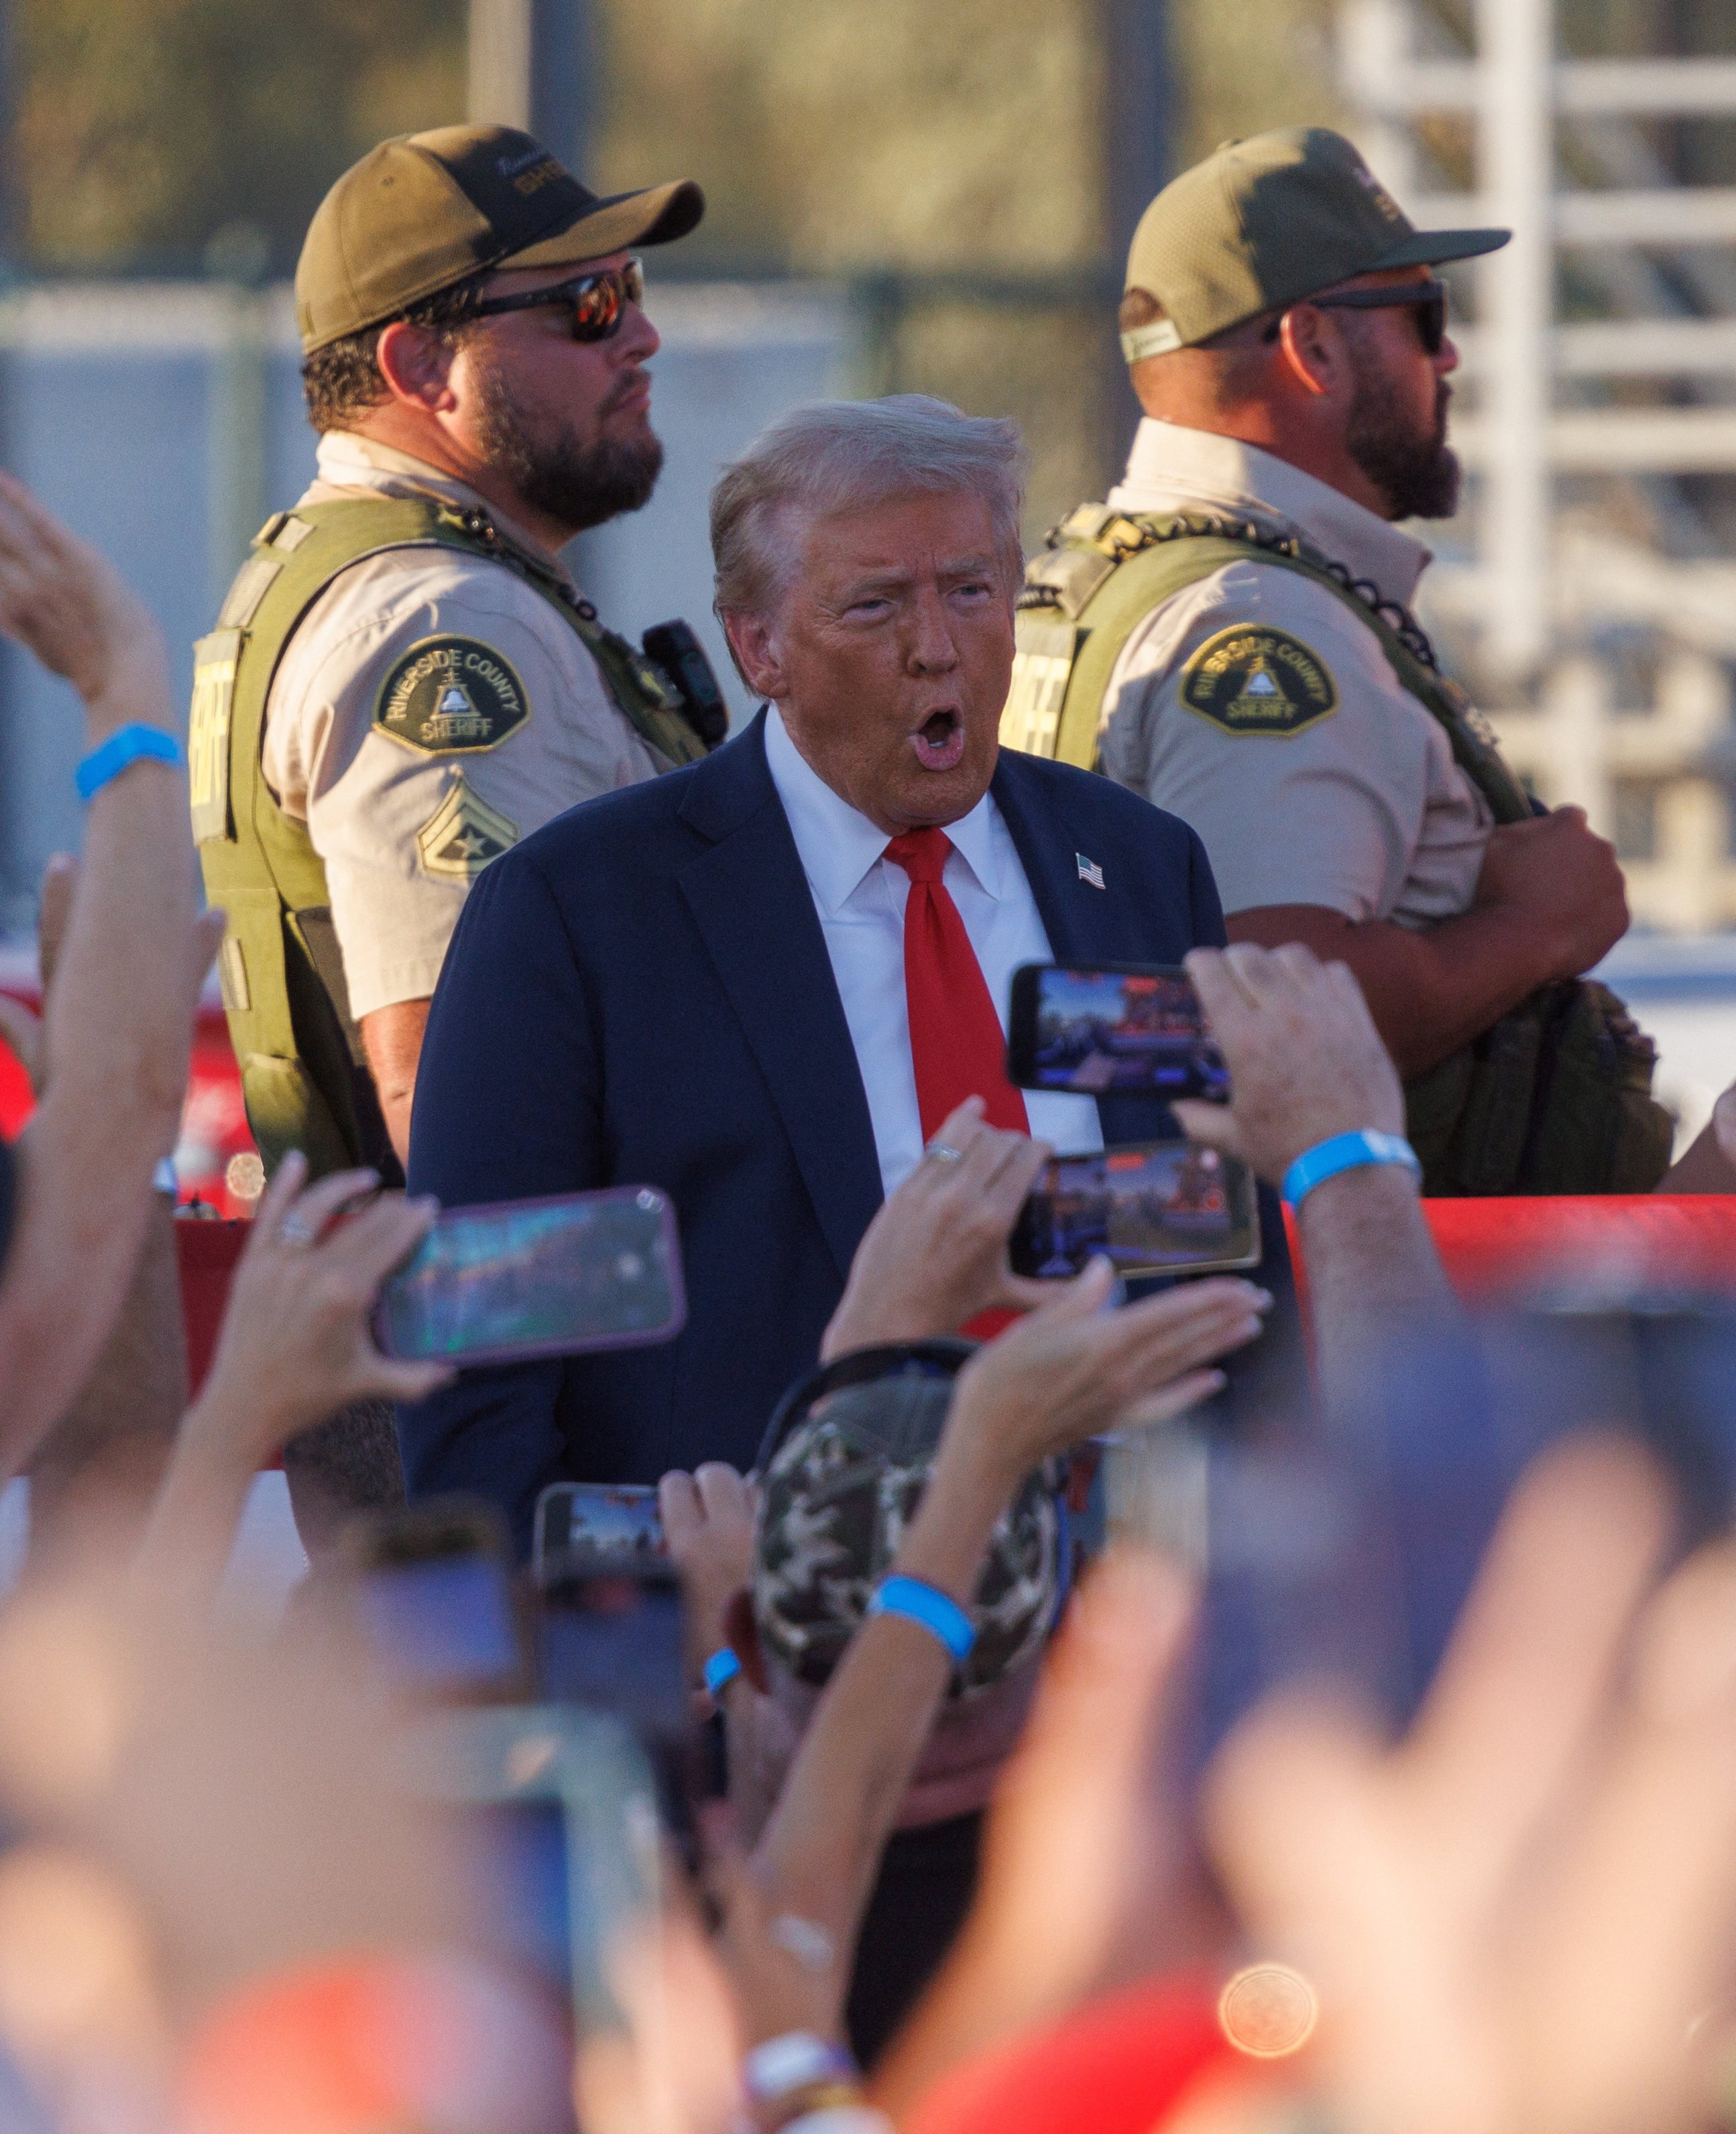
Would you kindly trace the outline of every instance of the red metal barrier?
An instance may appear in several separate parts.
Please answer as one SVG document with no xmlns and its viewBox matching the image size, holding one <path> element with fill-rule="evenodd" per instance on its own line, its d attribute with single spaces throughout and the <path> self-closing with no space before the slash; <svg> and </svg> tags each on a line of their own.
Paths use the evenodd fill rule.
<svg viewBox="0 0 1736 2134">
<path fill-rule="evenodd" d="M 187 1347 L 190 1386 L 196 1393 L 207 1373 L 226 1303 L 233 1271 L 250 1231 L 246 1221 L 186 1219 L 176 1223 L 178 1268 Z"/>
<path fill-rule="evenodd" d="M 1449 1279 L 1458 1293 L 1472 1301 L 1489 1301 L 1535 1287 L 1576 1282 L 1613 1287 L 1629 1283 L 1736 1292 L 1736 1195 L 1654 1195 L 1448 1200 L 1424 1202 L 1424 1213 Z M 1299 1277 L 1305 1273 L 1294 1221 L 1286 1214 Z"/>
</svg>

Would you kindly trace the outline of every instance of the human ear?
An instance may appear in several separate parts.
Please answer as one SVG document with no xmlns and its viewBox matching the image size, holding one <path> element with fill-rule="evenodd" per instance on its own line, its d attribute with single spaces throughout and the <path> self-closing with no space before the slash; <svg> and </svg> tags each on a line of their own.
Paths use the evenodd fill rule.
<svg viewBox="0 0 1736 2134">
<path fill-rule="evenodd" d="M 392 398 L 428 413 L 449 413 L 458 404 L 450 381 L 454 352 L 428 331 L 405 321 L 394 321 L 382 329 L 376 348 L 375 363 Z"/>
<path fill-rule="evenodd" d="M 1279 361 L 1301 389 L 1315 397 L 1327 397 L 1345 383 L 1349 373 L 1342 339 L 1316 307 L 1304 303 L 1289 307 L 1279 324 Z"/>
<path fill-rule="evenodd" d="M 727 611 L 721 618 L 735 663 L 748 688 L 762 698 L 776 700 L 782 695 L 786 675 L 778 654 L 776 631 L 771 620 L 762 614 Z"/>
<path fill-rule="evenodd" d="M 729 1644 L 741 1662 L 744 1675 L 759 1695 L 769 1695 L 769 1679 L 748 1590 L 743 1587 L 733 1595 L 724 1614 L 724 1629 Z"/>
</svg>

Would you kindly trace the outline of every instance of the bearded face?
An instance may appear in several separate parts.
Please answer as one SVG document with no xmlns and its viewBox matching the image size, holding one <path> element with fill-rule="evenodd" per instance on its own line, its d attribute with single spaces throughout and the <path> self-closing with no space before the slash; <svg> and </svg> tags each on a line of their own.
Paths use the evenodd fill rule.
<svg viewBox="0 0 1736 2134">
<path fill-rule="evenodd" d="M 526 502 L 547 518 L 578 533 L 643 507 L 652 495 L 665 454 L 642 410 L 643 384 L 636 370 L 629 370 L 597 408 L 587 433 L 575 421 L 550 417 L 525 403 L 498 369 L 478 368 L 479 441 L 489 461 Z"/>
<path fill-rule="evenodd" d="M 1346 446 L 1357 466 L 1385 499 L 1390 519 L 1450 518 L 1457 509 L 1461 483 L 1461 464 L 1447 443 L 1447 411 L 1452 392 L 1445 379 L 1437 379 L 1432 415 L 1421 418 L 1383 362 L 1376 340 L 1357 322 L 1346 335 L 1356 389 L 1346 432 Z"/>
</svg>

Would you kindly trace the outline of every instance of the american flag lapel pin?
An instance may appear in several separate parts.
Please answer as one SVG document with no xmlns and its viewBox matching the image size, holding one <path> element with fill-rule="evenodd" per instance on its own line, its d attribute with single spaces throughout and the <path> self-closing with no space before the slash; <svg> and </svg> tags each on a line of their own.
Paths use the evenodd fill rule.
<svg viewBox="0 0 1736 2134">
<path fill-rule="evenodd" d="M 1100 890 L 1105 890 L 1106 886 L 1101 867 L 1082 854 L 1075 852 L 1078 878 Z"/>
</svg>

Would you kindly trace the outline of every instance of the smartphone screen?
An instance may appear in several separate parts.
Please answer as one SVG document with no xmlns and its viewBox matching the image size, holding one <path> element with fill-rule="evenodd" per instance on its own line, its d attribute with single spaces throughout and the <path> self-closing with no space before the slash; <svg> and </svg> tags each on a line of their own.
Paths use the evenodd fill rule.
<svg viewBox="0 0 1736 2134">
<path fill-rule="evenodd" d="M 507 1683 L 518 1675 L 520 1660 L 518 1625 L 505 1567 L 485 1556 L 456 1556 L 368 1573 L 360 1588 L 360 1612 L 365 1635 L 393 1676 L 413 1690 L 455 1692 Z"/>
<path fill-rule="evenodd" d="M 608 1716 L 625 1726 L 636 1741 L 653 1774 L 660 1819 L 677 1852 L 694 1868 L 699 1861 L 694 1805 L 708 1789 L 708 1776 L 685 1666 L 685 1624 L 680 1581 L 668 1563 L 640 1562 L 631 1567 L 597 1557 L 580 1570 L 571 1555 L 563 1570 L 542 1586 L 538 1635 L 538 1684 L 544 1698 Z"/>
<path fill-rule="evenodd" d="M 1221 1099 L 1228 1094 L 1229 1078 L 1221 1052 L 1204 1031 L 1202 1014 L 1192 982 L 1180 968 L 1100 966 L 1078 968 L 1030 964 L 1014 973 L 1008 1026 L 1008 1077 L 1018 1087 L 1092 1095 L 1124 1094 Z"/>
<path fill-rule="evenodd" d="M 679 1579 L 668 1564 L 617 1565 L 599 1557 L 578 1570 L 571 1557 L 553 1582 L 543 1586 L 538 1635 L 539 1692 L 549 1702 L 568 1702 L 619 1718 L 641 1742 L 684 1735 L 690 1725 L 691 1698 L 685 1673 L 683 1602 Z"/>
<path fill-rule="evenodd" d="M 667 1554 L 656 1490 L 650 1486 L 558 1483 L 547 1487 L 538 1498 L 533 1533 L 532 1569 L 539 1583 L 548 1583 L 564 1559 L 576 1551 L 597 1557 L 627 1563 L 666 1561 Z"/>
<path fill-rule="evenodd" d="M 627 1188 L 456 1210 L 439 1219 L 411 1259 L 384 1284 L 375 1313 L 375 1334 L 386 1354 L 406 1358 L 448 1359 L 472 1364 L 647 1344 L 671 1339 L 685 1322 L 685 1303 L 673 1211 L 665 1195 L 650 1187 Z"/>
<path fill-rule="evenodd" d="M 1009 1243 L 1013 1272 L 1041 1277 L 1071 1277 L 1095 1255 L 1107 1256 L 1124 1277 L 1247 1267 L 1259 1263 L 1261 1248 L 1256 1190 L 1245 1164 L 1186 1141 L 1172 1141 L 1051 1160 L 1018 1215 Z"/>
</svg>

